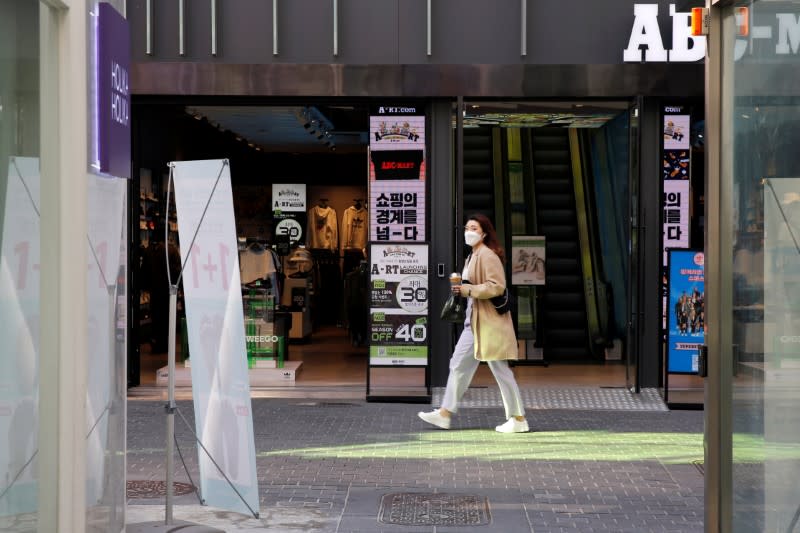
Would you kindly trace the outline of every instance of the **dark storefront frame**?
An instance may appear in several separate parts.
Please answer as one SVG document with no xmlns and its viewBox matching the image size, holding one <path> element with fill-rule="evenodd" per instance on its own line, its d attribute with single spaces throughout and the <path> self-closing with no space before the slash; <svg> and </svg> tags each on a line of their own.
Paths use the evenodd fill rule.
<svg viewBox="0 0 800 533">
<path fill-rule="evenodd" d="M 143 3 L 129 8 L 133 39 L 132 88 L 133 98 L 210 99 L 216 103 L 233 100 L 270 104 L 291 99 L 360 99 L 364 101 L 422 99 L 429 102 L 431 177 L 429 189 L 431 205 L 454 205 L 460 185 L 457 175 L 459 131 L 452 133 L 452 105 L 476 98 L 519 101 L 546 100 L 593 100 L 640 101 L 642 202 L 639 212 L 643 241 L 641 265 L 645 291 L 657 295 L 660 290 L 660 191 L 657 179 L 660 161 L 660 108 L 672 98 L 701 99 L 703 94 L 703 63 L 649 62 L 645 51 L 639 63 L 623 63 L 623 53 L 635 27 L 634 1 L 612 0 L 607 3 L 573 2 L 530 3 L 520 18 L 521 4 L 515 0 L 503 0 L 490 5 L 478 0 L 437 0 L 428 15 L 425 2 L 392 0 L 382 3 L 360 0 L 342 3 L 336 20 L 330 3 L 314 0 L 278 4 L 277 21 L 269 4 L 244 0 L 227 5 L 214 22 L 206 9 L 192 5 L 182 24 L 175 5 L 157 4 L 148 24 Z M 660 353 L 660 301 L 656 296 L 643 302 L 641 314 L 642 334 L 638 372 L 641 387 L 660 386 L 659 358 L 648 355 Z M 453 219 L 453 210 L 442 209 L 431 214 L 431 265 L 455 264 L 459 221 Z M 674 20 L 669 13 L 670 2 L 652 2 L 657 7 L 659 29 L 664 49 L 671 50 Z M 433 385 L 442 384 L 447 373 L 446 356 L 432 362 Z M 449 353 L 452 343 L 450 334 L 432 340 L 431 351 Z M 184 53 L 179 54 L 178 27 L 185 32 Z M 677 9 L 684 13 L 693 2 L 677 2 Z M 548 23 L 563 16 L 569 25 Z M 433 286 L 431 299 L 441 297 Z M 307 18 L 309 9 L 320 16 Z M 245 30 L 256 23 L 258 32 Z"/>
</svg>

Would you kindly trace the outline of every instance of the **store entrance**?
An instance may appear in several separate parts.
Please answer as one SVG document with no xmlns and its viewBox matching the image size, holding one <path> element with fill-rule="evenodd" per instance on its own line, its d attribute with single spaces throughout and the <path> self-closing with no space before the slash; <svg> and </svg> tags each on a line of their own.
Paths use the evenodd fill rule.
<svg viewBox="0 0 800 533">
<path fill-rule="evenodd" d="M 134 159 L 133 200 L 131 209 L 134 240 L 131 313 L 133 345 L 129 359 L 129 385 L 160 386 L 166 379 L 167 338 L 164 224 L 176 272 L 179 235 L 173 197 L 167 200 L 168 162 L 210 159 L 229 159 L 238 246 L 249 365 L 260 370 L 262 388 L 297 386 L 351 388 L 363 397 L 366 382 L 368 318 L 366 256 L 368 233 L 367 205 L 369 108 L 364 104 L 309 102 L 263 105 L 193 100 L 179 102 L 142 98 L 133 102 Z M 191 352 L 187 341 L 179 290 L 176 385 L 188 385 Z"/>
<path fill-rule="evenodd" d="M 631 264 L 631 208 L 635 200 L 630 183 L 636 176 L 629 170 L 636 146 L 631 137 L 631 102 L 502 102 L 466 101 L 463 110 L 463 213 L 485 212 L 495 221 L 509 257 L 508 271 L 517 301 L 516 324 L 522 358 L 517 365 L 517 377 L 523 384 L 528 378 L 539 387 L 544 383 L 619 387 L 628 386 L 626 361 L 634 361 L 635 347 L 629 344 L 630 296 L 636 301 L 639 283 Z"/>
</svg>

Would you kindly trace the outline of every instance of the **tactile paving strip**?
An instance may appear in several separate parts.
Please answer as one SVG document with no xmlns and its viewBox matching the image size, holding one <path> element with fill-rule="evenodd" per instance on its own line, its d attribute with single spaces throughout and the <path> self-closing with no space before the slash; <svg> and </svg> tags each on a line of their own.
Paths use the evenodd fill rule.
<svg viewBox="0 0 800 533">
<path fill-rule="evenodd" d="M 633 393 L 624 388 L 540 388 L 532 387 L 519 389 L 526 409 L 614 410 L 631 411 L 669 411 L 656 388 L 645 388 L 639 393 Z M 468 389 L 459 405 L 460 408 L 503 407 L 500 390 L 496 387 Z M 445 388 L 438 387 L 433 389 L 433 405 L 440 405 Z"/>
<path fill-rule="evenodd" d="M 378 520 L 383 523 L 410 526 L 479 526 L 489 524 L 490 516 L 487 498 L 475 495 L 436 493 L 393 493 L 382 496 Z"/>
</svg>

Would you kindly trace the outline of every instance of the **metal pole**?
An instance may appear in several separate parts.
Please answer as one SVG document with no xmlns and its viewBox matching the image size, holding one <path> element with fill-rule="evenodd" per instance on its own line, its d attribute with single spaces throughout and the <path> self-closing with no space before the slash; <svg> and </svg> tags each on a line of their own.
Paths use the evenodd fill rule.
<svg viewBox="0 0 800 533">
<path fill-rule="evenodd" d="M 115 426 L 120 410 L 117 396 L 122 392 L 116 387 L 117 381 L 114 364 L 110 364 L 108 379 L 112 389 L 108 406 L 109 447 L 114 462 L 119 458 L 116 454 L 125 449 L 120 445 L 121 435 L 124 435 L 124 431 L 116 431 Z M 109 328 L 108 355 L 116 362 L 116 348 L 117 338 L 116 334 L 117 288 L 117 277 L 113 278 L 113 285 L 104 276 L 109 299 L 108 318 L 107 327 Z M 119 501 L 119 490 L 110 490 L 112 485 L 110 472 L 106 469 L 104 486 L 109 489 L 111 497 L 110 513 L 111 517 L 110 523 L 116 523 L 118 510 L 125 503 Z"/>
<path fill-rule="evenodd" d="M 427 0 L 427 53 L 428 57 L 432 55 L 432 25 L 431 21 L 432 13 L 432 6 L 431 4 L 432 0 Z"/>
<path fill-rule="evenodd" d="M 166 440 L 167 457 L 166 462 L 166 508 L 165 525 L 173 525 L 173 503 L 174 437 L 175 391 L 175 356 L 176 332 L 177 285 L 170 285 L 169 311 L 168 381 L 168 394 Z"/>
<path fill-rule="evenodd" d="M 185 26 L 185 0 L 180 0 L 178 5 L 179 9 L 179 55 L 184 56 L 185 54 L 185 34 L 184 30 Z"/>
<path fill-rule="evenodd" d="M 521 10 L 521 56 L 527 56 L 527 0 L 520 0 Z"/>
<path fill-rule="evenodd" d="M 333 55 L 334 57 L 338 56 L 338 0 L 333 0 Z"/>
<path fill-rule="evenodd" d="M 210 0 L 211 14 L 211 52 L 212 56 L 217 56 L 217 4 L 216 0 Z"/>
<path fill-rule="evenodd" d="M 278 43 L 278 0 L 272 0 L 273 14 L 273 56 L 277 56 L 279 52 Z"/>
<path fill-rule="evenodd" d="M 153 55 L 153 21 L 152 0 L 147 0 L 146 5 L 146 55 Z"/>
</svg>

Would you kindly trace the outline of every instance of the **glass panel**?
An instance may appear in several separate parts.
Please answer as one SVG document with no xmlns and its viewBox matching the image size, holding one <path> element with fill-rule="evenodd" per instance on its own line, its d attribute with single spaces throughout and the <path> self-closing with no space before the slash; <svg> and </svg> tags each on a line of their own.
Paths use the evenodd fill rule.
<svg viewBox="0 0 800 533">
<path fill-rule="evenodd" d="M 125 380 L 126 336 L 126 304 L 127 254 L 125 234 L 125 216 L 127 181 L 90 175 L 88 179 L 87 306 L 88 377 L 87 382 L 87 453 L 86 458 L 87 478 L 87 526 L 93 530 L 119 531 L 124 528 L 125 479 L 125 401 L 127 384 Z"/>
<path fill-rule="evenodd" d="M 86 517 L 87 531 L 121 531 L 124 527 L 124 507 L 126 499 L 125 458 L 126 417 L 127 297 L 127 180 L 89 174 L 87 178 L 87 200 L 88 222 L 85 249 L 87 266 L 87 345 L 88 351 L 86 405 Z M 88 54 L 88 82 L 94 102 L 99 96 L 95 93 L 101 69 L 96 54 Z M 91 2 L 92 14 L 86 18 L 90 25 L 88 48 L 95 51 L 99 45 L 97 27 L 98 3 Z M 91 104 L 90 146 L 97 146 L 100 133 L 97 129 L 97 117 Z M 124 1 L 112 0 L 110 4 L 123 14 Z"/>
<path fill-rule="evenodd" d="M 800 512 L 800 447 L 800 314 L 800 168 L 797 148 L 800 136 L 800 87 L 787 82 L 789 72 L 798 72 L 798 17 L 800 2 L 752 2 L 746 15 L 738 6 L 724 9 L 723 114 L 722 187 L 731 191 L 730 224 L 733 244 L 730 257 L 722 257 L 722 264 L 731 264 L 732 338 L 723 341 L 722 354 L 731 354 L 734 371 L 732 407 L 733 439 L 733 519 L 734 531 L 794 531 Z M 738 23 L 749 19 L 750 36 L 738 36 Z"/>
<path fill-rule="evenodd" d="M 630 130 L 628 113 L 623 113 L 608 121 L 603 127 L 590 130 L 589 146 L 596 219 L 603 278 L 599 283 L 603 284 L 609 305 L 608 337 L 618 349 L 626 335 L 629 312 L 627 308 L 629 285 L 629 267 L 628 263 L 629 223 L 628 205 L 629 197 Z"/>
<path fill-rule="evenodd" d="M 39 3 L 26 0 L 7 0 L 0 3 L 0 337 L 0 468 L 0 531 L 29 531 L 37 528 L 37 493 L 38 377 L 40 315 L 39 292 L 39 158 L 40 154 L 39 109 Z"/>
</svg>

